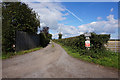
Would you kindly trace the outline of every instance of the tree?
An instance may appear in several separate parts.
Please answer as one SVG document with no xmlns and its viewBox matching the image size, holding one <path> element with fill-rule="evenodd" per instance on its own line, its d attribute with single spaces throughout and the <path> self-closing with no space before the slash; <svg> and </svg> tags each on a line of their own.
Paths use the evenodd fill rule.
<svg viewBox="0 0 120 80">
<path fill-rule="evenodd" d="M 19 2 L 3 2 L 2 5 L 2 35 L 3 33 L 2 38 L 2 46 L 3 52 L 6 52 L 13 51 L 12 45 L 15 44 L 15 35 L 16 31 L 21 31 L 30 32 L 28 33 L 36 34 L 37 32 L 37 28 L 40 27 L 40 22 L 36 13 L 30 8 L 25 3 Z"/>
<path fill-rule="evenodd" d="M 61 38 L 62 40 L 62 34 L 60 33 L 58 35 L 60 40 Z"/>
<path fill-rule="evenodd" d="M 44 28 L 39 32 L 43 33 L 41 32 L 45 33 L 46 36 L 48 36 L 49 32 L 49 27 L 45 26 L 46 27 L 42 27 Z"/>
<path fill-rule="evenodd" d="M 49 44 L 49 40 L 46 36 L 45 33 L 42 32 L 38 35 L 40 35 L 40 45 L 43 47 L 47 46 L 48 42 Z"/>
<path fill-rule="evenodd" d="M 48 34 L 48 38 L 51 39 L 52 39 L 52 34 Z"/>
<path fill-rule="evenodd" d="M 47 44 L 49 44 L 51 38 L 52 40 L 52 34 L 49 34 L 49 27 L 45 27 L 47 26 L 43 27 L 42 31 L 41 29 L 39 36 L 40 34 L 40 45 L 43 47 L 47 46 Z"/>
</svg>

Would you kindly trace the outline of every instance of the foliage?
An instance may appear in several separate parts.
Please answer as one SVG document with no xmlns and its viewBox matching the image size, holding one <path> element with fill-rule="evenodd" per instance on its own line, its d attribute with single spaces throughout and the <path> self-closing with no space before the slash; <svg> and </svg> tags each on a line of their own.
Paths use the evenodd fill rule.
<svg viewBox="0 0 120 80">
<path fill-rule="evenodd" d="M 52 34 L 49 34 L 49 27 L 43 27 L 42 31 L 41 29 L 40 31 L 40 35 L 39 33 L 40 37 L 40 45 L 43 47 L 47 46 L 49 44 L 50 40 L 51 38 L 52 40 Z"/>
<path fill-rule="evenodd" d="M 52 39 L 52 34 L 48 34 L 48 38 L 51 39 Z"/>
<path fill-rule="evenodd" d="M 60 33 L 58 34 L 59 38 L 57 39 L 62 39 L 62 34 Z"/>
<path fill-rule="evenodd" d="M 45 33 L 46 37 L 49 33 L 49 27 L 43 27 L 43 29 L 39 31 L 42 33 Z"/>
<path fill-rule="evenodd" d="M 39 34 L 40 38 L 40 45 L 43 47 L 47 46 L 48 43 L 49 45 L 50 39 L 45 35 L 46 34 L 42 32 L 42 33 Z"/>
<path fill-rule="evenodd" d="M 119 65 L 118 67 L 118 61 L 119 63 L 118 58 L 118 54 L 120 53 L 116 53 L 109 50 L 106 50 L 103 55 L 97 54 L 93 52 L 94 56 L 97 56 L 97 59 L 96 57 L 92 57 L 89 55 L 80 55 L 79 52 L 73 49 L 69 46 L 62 45 L 64 44 L 62 43 L 56 42 L 61 45 L 69 55 L 75 58 L 90 62 L 98 64 L 105 66 L 112 67 L 119 69 L 120 69 Z M 86 52 L 86 50 L 83 50 L 83 52 Z M 101 52 L 100 50 L 99 52 Z"/>
<path fill-rule="evenodd" d="M 110 38 L 110 35 L 104 34 L 105 35 L 101 34 L 98 34 L 100 35 L 93 33 L 91 33 L 90 41 L 91 45 L 90 51 L 89 49 L 88 51 L 85 47 L 85 38 L 83 34 L 79 36 L 69 38 L 54 40 L 56 42 L 62 45 L 62 47 L 66 50 L 68 54 L 76 58 L 91 62 L 106 66 L 118 68 L 120 69 L 120 67 L 118 67 L 118 53 L 113 52 L 109 50 L 106 50 L 105 46 L 104 48 L 104 44 L 106 44 Z"/>
<path fill-rule="evenodd" d="M 104 44 L 106 44 L 110 37 L 110 35 L 98 35 L 94 33 L 91 33 L 91 38 L 90 36 L 91 40 L 90 38 L 91 46 L 91 47 L 90 51 L 87 51 L 85 45 L 85 38 L 83 34 L 79 36 L 69 38 L 54 40 L 61 43 L 66 46 L 69 46 L 76 51 L 80 52 L 79 53 L 79 54 L 84 55 L 84 54 L 93 56 L 92 52 L 93 53 L 97 53 L 95 54 L 99 53 L 100 55 L 99 51 L 103 51 L 100 53 L 103 54 L 106 49 L 105 50 Z"/>
<path fill-rule="evenodd" d="M 90 36 L 91 40 L 90 38 L 91 44 L 92 44 L 91 49 L 103 49 L 101 50 L 105 49 L 104 44 L 106 44 L 109 39 L 110 39 L 110 35 L 104 34 L 98 35 L 94 33 L 91 33 L 91 38 Z"/>
<path fill-rule="evenodd" d="M 106 50 L 106 47 L 105 49 L 104 44 L 106 44 L 110 37 L 111 36 L 106 34 L 102 35 L 103 34 L 99 35 L 94 33 L 91 33 L 90 42 L 91 42 L 91 46 L 90 50 L 86 49 L 85 44 L 85 38 L 83 34 L 79 36 L 68 38 L 55 40 L 53 41 L 58 42 L 62 44 L 62 46 L 68 47 L 71 52 L 71 54 L 77 55 L 78 58 L 78 54 L 80 58 L 83 57 L 86 59 L 90 58 L 89 59 L 96 63 L 96 61 L 98 61 L 97 64 L 99 61 L 100 60 L 100 64 L 103 64 L 105 65 L 103 61 L 103 63 L 101 63 L 104 59 L 107 61 L 109 60 L 108 58 L 110 57 L 110 59 L 112 58 L 113 60 L 112 55 L 115 55 L 114 59 L 115 57 L 116 59 L 116 54 L 114 53 L 109 52 L 111 51 Z M 86 58 L 87 55 L 88 58 Z M 106 63 L 108 62 L 105 62 L 105 64 Z M 106 60 L 107 58 L 108 60 Z"/>
<path fill-rule="evenodd" d="M 22 31 L 28 32 L 34 34 L 36 34 L 37 30 L 38 26 L 39 28 L 40 23 L 39 19 L 37 18 L 39 18 L 35 12 L 24 3 L 20 2 L 3 2 L 2 5 L 2 48 L 3 52 L 12 52 L 14 51 L 12 45 L 15 44 L 15 33 L 17 30 Z"/>
</svg>

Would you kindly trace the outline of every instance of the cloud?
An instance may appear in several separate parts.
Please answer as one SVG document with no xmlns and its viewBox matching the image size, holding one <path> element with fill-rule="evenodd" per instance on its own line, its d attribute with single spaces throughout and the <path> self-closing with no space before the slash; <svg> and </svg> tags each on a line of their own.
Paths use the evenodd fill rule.
<svg viewBox="0 0 120 80">
<path fill-rule="evenodd" d="M 40 17 L 41 26 L 47 26 L 51 29 L 57 29 L 58 27 L 58 21 L 61 21 L 66 19 L 65 14 L 61 13 L 65 11 L 64 5 L 63 7 L 60 3 L 43 2 L 40 2 L 42 3 L 27 3 L 29 7 L 33 8 L 33 9 L 37 14 L 38 12 L 38 14 Z"/>
<path fill-rule="evenodd" d="M 62 33 L 71 35 L 76 34 L 77 34 L 78 30 L 77 31 L 76 27 L 72 26 L 67 26 L 69 25 L 60 24 L 63 26 L 60 26 L 62 30 L 61 29 Z"/>
<path fill-rule="evenodd" d="M 110 15 L 106 17 L 108 18 L 107 19 L 112 23 L 114 23 L 115 19 L 114 20 L 114 15 Z"/>
<path fill-rule="evenodd" d="M 53 38 L 58 38 L 58 33 L 54 33 L 56 34 L 52 34 L 52 38 L 55 39 Z"/>
<path fill-rule="evenodd" d="M 101 20 L 103 18 L 101 17 L 97 17 L 97 20 Z"/>
<path fill-rule="evenodd" d="M 65 37 L 73 36 L 77 35 L 79 31 L 77 30 L 75 26 L 71 26 L 58 23 L 60 21 L 65 20 L 67 15 L 72 14 L 73 14 L 75 18 L 75 14 L 69 12 L 69 13 L 62 13 L 66 11 L 66 8 L 62 5 L 59 3 L 46 2 L 36 3 L 28 3 L 27 1 L 28 6 L 32 8 L 33 8 L 33 9 L 40 17 L 40 23 L 41 27 L 46 26 L 48 26 L 53 33 L 51 34 L 53 34 L 53 38 L 57 38 L 58 37 L 58 33 L 60 32 L 64 35 L 62 36 Z M 39 32 L 40 28 L 39 30 L 38 28 L 38 34 Z M 80 17 L 79 20 L 81 20 Z M 61 28 L 61 32 L 60 30 Z"/>
<path fill-rule="evenodd" d="M 118 20 L 114 19 L 114 15 L 109 15 L 108 17 L 107 15 L 107 20 L 105 21 L 100 21 L 92 22 L 88 24 L 81 25 L 79 26 L 79 30 L 82 32 L 93 32 L 101 34 L 102 33 L 107 33 L 111 34 L 115 33 L 117 28 L 118 28 Z"/>
<path fill-rule="evenodd" d="M 118 31 L 118 19 L 117 21 L 114 17 L 114 15 L 110 15 L 106 17 L 108 19 L 106 21 L 102 20 L 104 21 L 97 21 L 82 25 L 78 26 L 79 27 L 67 25 L 62 24 L 58 24 L 58 27 L 60 28 L 58 28 L 56 33 L 53 34 L 53 38 L 58 38 L 58 33 L 61 32 L 62 32 L 63 36 L 63 38 L 71 37 L 75 36 L 79 36 L 79 35 L 84 33 L 87 32 L 94 32 L 98 34 L 111 34 L 111 38 L 117 38 L 118 34 L 116 34 L 116 31 Z"/>
<path fill-rule="evenodd" d="M 108 19 L 105 21 L 103 20 L 101 21 L 102 18 L 101 17 L 97 17 L 98 21 L 92 22 L 88 24 L 85 24 L 78 26 L 65 25 L 61 23 L 57 23 L 60 21 L 61 21 L 65 20 L 67 15 L 71 14 L 75 17 L 80 21 L 82 21 L 82 19 L 78 18 L 76 15 L 71 12 L 72 11 L 66 10 L 66 9 L 62 4 L 58 3 L 47 2 L 35 3 L 28 3 L 28 2 L 26 3 L 30 6 L 29 7 L 33 8 L 34 11 L 40 15 L 40 17 L 41 27 L 46 26 L 48 26 L 50 29 L 53 35 L 53 38 L 58 38 L 58 33 L 61 32 L 62 32 L 63 36 L 63 38 L 68 37 L 77 36 L 84 33 L 85 32 L 95 32 L 99 34 L 99 33 L 106 34 L 104 33 L 108 34 L 108 33 L 116 35 L 115 34 L 116 30 L 118 27 L 118 19 L 117 21 L 114 17 L 114 15 L 110 15 L 106 17 Z M 67 11 L 70 13 L 63 13 Z M 114 9 L 111 9 L 111 13 L 113 10 Z"/>
<path fill-rule="evenodd" d="M 23 2 L 61 2 L 63 1 L 57 0 L 20 0 Z"/>
<path fill-rule="evenodd" d="M 109 11 L 113 12 L 114 8 L 110 8 L 112 9 Z"/>
<path fill-rule="evenodd" d="M 80 35 L 80 33 L 78 29 L 74 26 L 66 25 L 62 24 L 58 24 L 59 27 L 58 28 L 56 31 L 57 32 L 52 35 L 54 35 L 53 38 L 58 38 L 58 33 L 62 33 L 64 35 L 62 37 L 64 38 L 76 36 Z"/>
<path fill-rule="evenodd" d="M 69 13 L 66 13 L 65 16 L 69 15 Z"/>
</svg>

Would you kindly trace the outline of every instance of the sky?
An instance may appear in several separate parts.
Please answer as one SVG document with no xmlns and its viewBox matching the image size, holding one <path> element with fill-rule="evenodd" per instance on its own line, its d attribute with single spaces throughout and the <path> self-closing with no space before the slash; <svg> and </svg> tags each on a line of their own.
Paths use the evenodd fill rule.
<svg viewBox="0 0 120 80">
<path fill-rule="evenodd" d="M 45 26 L 48 26 L 50 28 L 49 31 L 52 35 L 53 40 L 54 38 L 57 39 L 58 37 L 58 33 L 62 33 L 63 34 L 63 38 L 73 37 L 74 36 L 78 36 L 86 32 L 94 32 L 98 34 L 111 34 L 111 39 L 115 39 L 118 38 L 118 2 L 39 2 L 36 1 L 32 2 L 24 2 L 31 8 L 40 16 L 41 28 Z M 38 28 L 38 34 L 39 32 L 40 28 L 39 30 Z"/>
</svg>

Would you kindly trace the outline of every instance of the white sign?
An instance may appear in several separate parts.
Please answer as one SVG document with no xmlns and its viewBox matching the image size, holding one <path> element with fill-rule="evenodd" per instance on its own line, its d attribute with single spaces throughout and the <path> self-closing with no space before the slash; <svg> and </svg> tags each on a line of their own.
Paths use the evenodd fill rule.
<svg viewBox="0 0 120 80">
<path fill-rule="evenodd" d="M 91 38 L 87 37 L 85 38 L 88 40 Z"/>
<path fill-rule="evenodd" d="M 85 47 L 90 47 L 90 41 L 85 41 Z"/>
<path fill-rule="evenodd" d="M 89 33 L 85 34 L 85 37 L 90 37 L 91 35 L 92 34 Z"/>
</svg>

